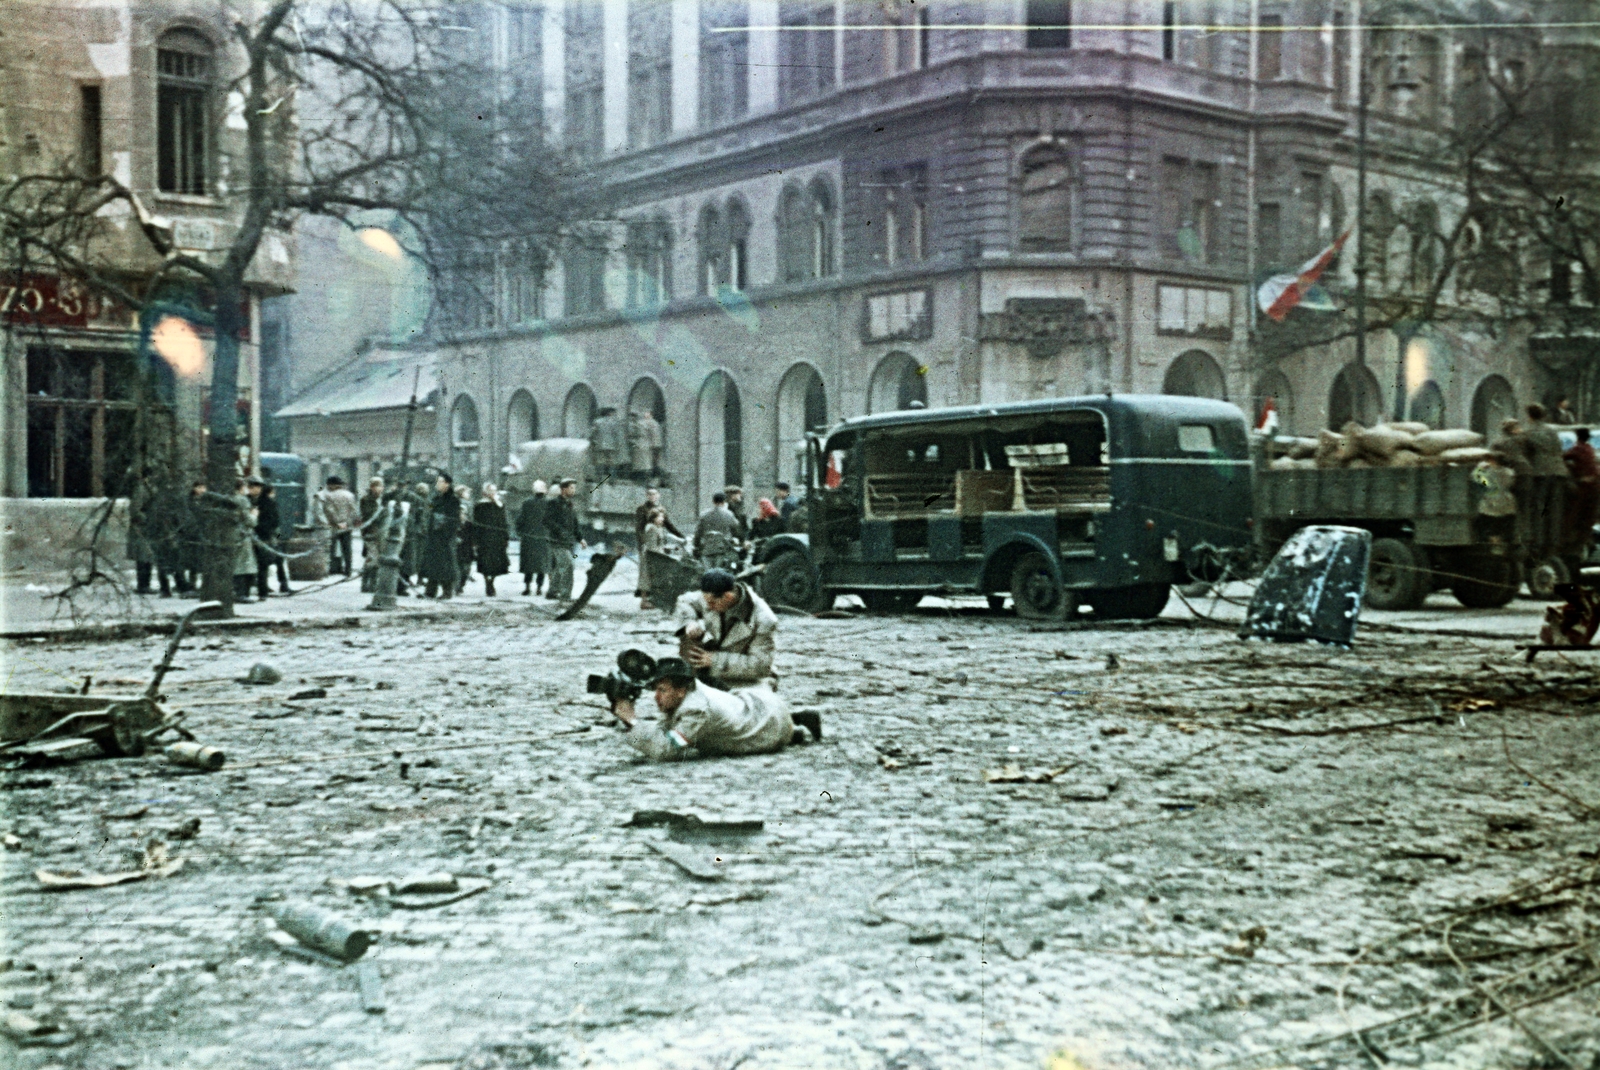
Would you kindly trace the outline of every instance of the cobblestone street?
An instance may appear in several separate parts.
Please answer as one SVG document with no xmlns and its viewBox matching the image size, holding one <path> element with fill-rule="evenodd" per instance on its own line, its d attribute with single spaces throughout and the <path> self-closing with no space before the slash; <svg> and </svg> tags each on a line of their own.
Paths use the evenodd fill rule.
<svg viewBox="0 0 1600 1070">
<path fill-rule="evenodd" d="M 626 646 L 670 653 L 667 619 L 601 608 L 567 624 L 522 605 L 452 621 L 381 621 L 358 628 L 192 636 L 165 691 L 201 741 L 225 749 L 229 765 L 213 775 L 176 768 L 157 755 L 4 773 L 4 994 L 12 1011 L 60 1028 L 6 1054 L 16 1067 L 152 1068 L 830 1067 L 834 1068 L 1356 1066 L 1366 1057 L 1431 1067 L 1583 1066 L 1600 1058 L 1595 999 L 1597 697 L 1591 664 L 1547 656 L 1529 668 L 1508 641 L 1363 630 L 1354 652 L 1242 643 L 1228 630 L 1172 621 L 1050 629 L 975 610 L 781 621 L 778 668 L 790 704 L 822 711 L 825 739 L 774 756 L 650 766 L 637 761 L 583 682 Z M 166 640 L 161 636 L 116 642 L 22 642 L 5 651 L 10 690 L 141 690 Z M 310 900 L 373 932 L 387 1010 L 365 1013 L 353 968 L 303 961 L 270 939 L 267 911 L 278 900 Z M 344 881 L 443 871 L 484 892 L 425 910 L 353 894 Z M 94 890 L 42 892 L 35 870 L 127 871 L 155 838 L 184 866 L 170 875 Z M 765 823 L 760 832 L 707 837 L 629 823 L 647 809 Z M 1526 968 L 1518 999 L 1541 998 L 1513 1024 L 1470 986 Z M 258 660 L 284 671 L 273 687 L 235 683 Z M 717 871 L 697 881 L 655 845 Z M 1438 940 L 1431 921 L 1459 910 L 1459 934 Z"/>
</svg>

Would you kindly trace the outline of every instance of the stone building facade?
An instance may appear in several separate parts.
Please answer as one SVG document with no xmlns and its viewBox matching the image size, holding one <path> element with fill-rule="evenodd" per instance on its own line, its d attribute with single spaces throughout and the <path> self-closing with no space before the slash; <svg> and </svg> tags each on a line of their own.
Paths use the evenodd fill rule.
<svg viewBox="0 0 1600 1070">
<path fill-rule="evenodd" d="M 1100 391 L 1196 394 L 1230 399 L 1254 416 L 1271 396 L 1291 432 L 1377 419 L 1397 411 L 1448 426 L 1482 425 L 1554 388 L 1520 333 L 1485 338 L 1439 329 L 1372 333 L 1361 365 L 1352 339 L 1298 348 L 1254 309 L 1257 282 L 1300 265 L 1356 221 L 1355 111 L 1362 64 L 1373 80 L 1368 248 L 1373 286 L 1414 284 L 1402 262 L 1425 255 L 1405 223 L 1451 211 L 1449 184 L 1414 148 L 1419 135 L 1449 118 L 1463 47 L 1443 28 L 1382 37 L 1359 32 L 1358 0 L 1212 0 L 1169 4 L 1095 0 L 935 0 L 919 4 L 692 0 L 552 1 L 538 8 L 506 7 L 487 32 L 539 39 L 523 50 L 550 133 L 587 162 L 614 218 L 590 228 L 553 273 L 531 279 L 509 260 L 477 289 L 492 300 L 447 302 L 439 351 L 439 454 L 474 464 L 458 478 L 492 473 L 520 435 L 584 437 L 598 407 L 650 408 L 664 427 L 672 507 L 687 515 L 727 481 L 761 488 L 797 474 L 796 445 L 807 428 L 886 408 L 980 403 Z M 1348 304 L 1356 258 L 1346 253 L 1324 281 L 1337 304 Z M 1386 92 L 1393 64 L 1415 72 L 1405 94 Z"/>
<path fill-rule="evenodd" d="M 228 10 L 201 0 L 54 0 L 50 4 L 20 0 L 0 6 L 0 182 L 38 174 L 110 175 L 129 189 L 158 225 L 170 227 L 180 249 L 201 254 L 227 246 L 238 211 L 228 194 L 241 169 L 243 125 L 227 86 L 241 72 Z M 34 526 L 33 512 L 84 515 L 96 502 L 128 493 L 129 447 L 142 402 L 133 385 L 144 368 L 139 320 L 133 312 L 36 263 L 0 262 L 0 339 L 5 379 L 0 395 L 0 493 L 6 501 L 8 558 L 27 551 L 11 537 Z M 203 446 L 203 399 L 209 385 L 210 338 L 176 322 L 156 326 L 150 348 L 166 386 L 153 403 L 170 415 L 172 463 L 195 472 Z M 247 331 L 240 354 L 241 421 L 259 442 L 257 349 L 260 298 L 290 288 L 294 247 L 288 234 L 269 233 L 249 276 Z M 131 292 L 140 295 L 159 262 L 125 203 L 115 202 L 98 213 L 99 231 L 88 246 L 90 263 Z"/>
</svg>

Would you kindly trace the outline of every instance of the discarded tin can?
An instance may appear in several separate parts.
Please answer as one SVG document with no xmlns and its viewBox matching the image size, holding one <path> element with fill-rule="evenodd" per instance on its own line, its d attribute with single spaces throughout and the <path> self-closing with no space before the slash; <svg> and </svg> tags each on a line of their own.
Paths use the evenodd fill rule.
<svg viewBox="0 0 1600 1070">
<path fill-rule="evenodd" d="M 270 915 L 280 928 L 307 946 L 347 962 L 359 959 L 371 945 L 371 937 L 365 932 L 355 928 L 344 920 L 318 907 L 302 903 L 285 903 L 271 908 Z"/>
<path fill-rule="evenodd" d="M 191 742 L 179 742 L 166 746 L 166 753 L 169 760 L 174 763 L 210 771 L 219 770 L 225 764 L 225 753 L 218 748 Z"/>
<path fill-rule="evenodd" d="M 370 1014 L 382 1014 L 386 1009 L 386 996 L 380 972 L 376 963 L 369 961 L 357 964 L 356 971 L 363 1010 Z"/>
</svg>

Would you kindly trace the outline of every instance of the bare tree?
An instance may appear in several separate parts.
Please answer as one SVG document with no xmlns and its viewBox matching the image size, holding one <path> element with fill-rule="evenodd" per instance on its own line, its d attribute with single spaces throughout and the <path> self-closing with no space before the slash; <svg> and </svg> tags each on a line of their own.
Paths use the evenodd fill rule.
<svg viewBox="0 0 1600 1070">
<path fill-rule="evenodd" d="M 1449 23 L 1457 5 L 1440 3 L 1429 6 L 1430 20 L 1408 7 L 1400 23 L 1426 22 L 1459 47 L 1442 51 L 1460 58 L 1450 96 L 1439 86 L 1419 86 L 1403 66 L 1410 60 L 1402 31 L 1390 38 L 1373 61 L 1398 66 L 1387 71 L 1402 87 L 1391 88 L 1374 114 L 1374 154 L 1387 168 L 1428 178 L 1373 191 L 1366 207 L 1367 329 L 1411 333 L 1430 325 L 1454 325 L 1498 336 L 1519 326 L 1558 331 L 1593 316 L 1586 306 L 1600 303 L 1595 267 L 1600 262 L 1600 53 L 1591 45 L 1554 41 L 1534 27 Z M 1262 321 L 1258 348 L 1268 360 L 1353 336 L 1353 318 L 1298 310 L 1281 326 Z M 1430 90 L 1436 112 L 1425 122 L 1389 123 L 1384 107 L 1406 107 L 1406 93 Z M 1371 81 L 1385 81 L 1383 72 L 1368 70 Z"/>
<path fill-rule="evenodd" d="M 436 277 L 515 251 L 524 269 L 536 275 L 546 267 L 569 221 L 584 215 L 577 185 L 545 141 L 538 99 L 517 99 L 515 85 L 492 70 L 485 42 L 487 5 L 426 5 L 416 0 L 246 0 L 234 8 L 232 30 L 241 70 L 227 88 L 241 106 L 245 152 L 243 180 L 221 194 L 235 206 L 236 226 L 226 247 L 212 254 L 179 249 L 170 222 L 151 213 L 136 193 L 109 175 L 87 175 L 72 167 L 13 177 L 0 186 L 0 252 L 10 264 L 41 263 L 134 310 L 145 310 L 175 283 L 196 290 L 214 333 L 206 478 L 213 491 L 232 489 L 239 442 L 236 415 L 241 317 L 247 273 L 265 237 L 310 212 L 353 221 L 381 211 L 405 222 L 406 239 Z M 136 285 L 97 255 L 97 243 L 108 233 L 105 209 L 124 203 L 160 265 Z M 236 522 L 220 507 L 209 542 L 205 597 L 232 605 L 230 579 Z"/>
</svg>

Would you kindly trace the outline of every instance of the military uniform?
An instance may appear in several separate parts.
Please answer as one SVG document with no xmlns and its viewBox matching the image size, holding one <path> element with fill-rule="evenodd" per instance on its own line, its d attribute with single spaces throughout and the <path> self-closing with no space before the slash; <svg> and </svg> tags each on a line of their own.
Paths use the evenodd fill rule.
<svg viewBox="0 0 1600 1070">
<path fill-rule="evenodd" d="M 697 523 L 694 536 L 694 548 L 696 556 L 709 568 L 721 568 L 737 572 L 742 558 L 741 538 L 738 521 L 734 514 L 723 506 L 714 506 L 701 515 Z"/>
</svg>

